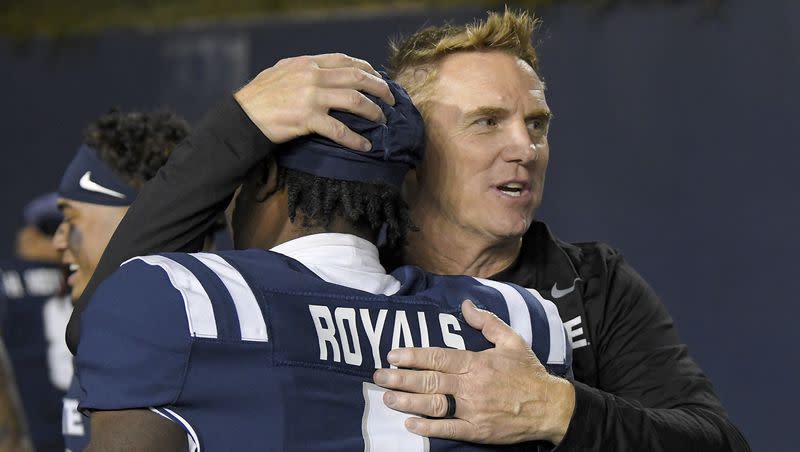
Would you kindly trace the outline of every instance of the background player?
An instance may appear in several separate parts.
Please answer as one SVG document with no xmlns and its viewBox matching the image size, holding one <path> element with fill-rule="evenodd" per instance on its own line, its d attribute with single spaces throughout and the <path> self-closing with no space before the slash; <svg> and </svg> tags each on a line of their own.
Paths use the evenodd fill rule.
<svg viewBox="0 0 800 452">
<path fill-rule="evenodd" d="M 64 216 L 53 241 L 55 248 L 63 254 L 63 262 L 72 272 L 68 279 L 72 298 L 76 300 L 80 296 L 93 272 L 106 245 L 137 194 L 138 190 L 147 180 L 151 179 L 165 162 L 176 145 L 188 135 L 189 127 L 186 121 L 172 113 L 160 111 L 150 113 L 113 111 L 101 117 L 86 128 L 84 142 L 67 168 L 60 183 L 58 204 Z M 64 400 L 62 428 L 67 449 L 74 451 L 83 450 L 89 440 L 89 420 L 78 412 L 78 382 L 74 379 Z"/>
<path fill-rule="evenodd" d="M 420 161 L 423 136 L 421 119 L 407 96 L 394 85 L 395 108 L 382 104 L 387 127 L 346 114 L 333 115 L 372 140 L 372 152 L 354 153 L 317 136 L 296 140 L 278 151 L 277 160 L 257 166 L 247 177 L 237 198 L 233 221 L 236 247 L 255 249 L 217 254 L 165 254 L 132 259 L 100 287 L 83 314 L 82 335 L 77 356 L 78 376 L 86 393 L 80 407 L 93 411 L 91 450 L 121 450 L 125 448 L 179 450 L 185 447 L 185 432 L 204 450 L 435 450 L 456 445 L 444 440 L 429 440 L 406 432 L 403 421 L 407 416 L 384 407 L 382 391 L 370 383 L 374 369 L 388 366 L 385 356 L 391 348 L 413 345 L 479 349 L 492 347 L 482 335 L 457 320 L 462 300 L 470 296 L 502 316 L 528 337 L 514 345 L 531 352 L 531 344 L 553 373 L 564 375 L 569 368 L 566 336 L 553 304 L 524 289 L 465 277 L 437 277 L 407 266 L 388 276 L 379 262 L 375 242 L 383 226 L 390 243 L 402 243 L 408 226 L 407 209 L 398 191 L 406 172 Z M 503 323 L 467 304 L 464 315 L 490 337 Z M 439 416 L 454 415 L 455 405 L 445 398 Z M 480 450 L 480 446 L 458 444 L 460 450 Z"/>
<path fill-rule="evenodd" d="M 0 330 L 8 351 L 26 416 L 31 439 L 35 450 L 42 452 L 64 450 L 61 426 L 62 399 L 72 377 L 72 357 L 63 340 L 72 307 L 69 297 L 64 294 L 63 268 L 59 265 L 60 253 L 51 245 L 52 237 L 62 217 L 56 206 L 56 193 L 50 193 L 36 198 L 27 204 L 24 211 L 25 225 L 17 232 L 15 252 L 16 259 L 0 263 L 0 300 L 3 300 Z M 6 421 L 11 420 L 7 415 L 2 417 Z M 7 384 L 14 383 L 12 378 Z"/>
</svg>

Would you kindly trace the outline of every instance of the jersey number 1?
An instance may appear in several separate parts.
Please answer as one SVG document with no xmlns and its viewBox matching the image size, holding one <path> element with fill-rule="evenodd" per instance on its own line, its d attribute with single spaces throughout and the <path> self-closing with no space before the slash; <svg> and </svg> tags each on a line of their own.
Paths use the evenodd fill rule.
<svg viewBox="0 0 800 452">
<path fill-rule="evenodd" d="M 362 431 L 365 447 L 365 452 L 429 452 L 429 439 L 409 432 L 404 425 L 404 421 L 412 415 L 390 409 L 384 403 L 382 397 L 387 390 L 371 383 L 363 382 L 364 410 L 362 421 Z"/>
</svg>

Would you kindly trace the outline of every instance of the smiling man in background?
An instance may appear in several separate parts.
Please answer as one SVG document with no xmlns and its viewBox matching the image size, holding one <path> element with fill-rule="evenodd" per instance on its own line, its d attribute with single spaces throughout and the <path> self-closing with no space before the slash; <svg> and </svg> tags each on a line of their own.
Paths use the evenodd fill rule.
<svg viewBox="0 0 800 452">
<path fill-rule="evenodd" d="M 62 254 L 63 263 L 69 266 L 72 273 L 67 280 L 73 300 L 77 300 L 85 289 L 109 240 L 143 184 L 155 175 L 158 169 L 164 164 L 176 145 L 187 136 L 189 127 L 186 121 L 169 112 L 138 113 L 113 111 L 101 117 L 86 129 L 84 142 L 67 168 L 60 183 L 58 202 L 64 217 L 53 239 L 53 244 Z M 89 421 L 78 410 L 79 383 L 74 377 L 63 403 L 62 431 L 67 449 L 77 452 L 84 449 L 89 439 Z"/>
</svg>

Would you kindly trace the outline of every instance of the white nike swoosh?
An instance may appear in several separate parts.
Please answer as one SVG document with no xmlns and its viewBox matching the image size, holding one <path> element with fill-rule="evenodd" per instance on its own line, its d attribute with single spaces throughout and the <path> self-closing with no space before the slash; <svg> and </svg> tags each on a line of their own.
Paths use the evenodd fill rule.
<svg viewBox="0 0 800 452">
<path fill-rule="evenodd" d="M 79 186 L 84 189 L 90 191 L 108 195 L 122 199 L 124 199 L 125 195 L 116 191 L 107 188 L 102 186 L 91 180 L 91 171 L 87 171 L 81 178 L 79 181 Z"/>
<path fill-rule="evenodd" d="M 575 284 L 579 278 L 576 278 L 573 282 L 572 286 L 565 289 L 557 289 L 557 283 L 554 284 L 551 290 L 551 295 L 553 299 L 557 299 L 562 297 L 574 291 L 575 287 Z"/>
</svg>

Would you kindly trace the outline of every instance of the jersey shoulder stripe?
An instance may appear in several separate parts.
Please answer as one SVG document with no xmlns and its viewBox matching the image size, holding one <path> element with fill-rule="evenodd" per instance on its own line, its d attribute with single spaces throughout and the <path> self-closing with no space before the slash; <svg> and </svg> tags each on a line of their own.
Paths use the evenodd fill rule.
<svg viewBox="0 0 800 452">
<path fill-rule="evenodd" d="M 81 314 L 81 335 L 76 356 L 76 368 L 81 390 L 81 409 L 100 410 L 155 406 L 174 402 L 180 396 L 187 372 L 193 344 L 198 335 L 216 336 L 217 330 L 208 295 L 192 273 L 175 261 L 163 256 L 145 256 L 130 260 L 100 284 Z"/>
<path fill-rule="evenodd" d="M 567 350 L 566 332 L 557 307 L 552 301 L 542 297 L 540 293 L 534 289 L 520 289 L 526 291 L 528 296 L 533 296 L 539 303 L 545 311 L 547 320 L 549 325 L 550 343 L 549 355 L 547 359 L 547 364 L 567 364 L 568 355 Z"/>
<path fill-rule="evenodd" d="M 531 315 L 528 305 L 520 292 L 515 288 L 507 284 L 491 280 L 475 277 L 474 279 L 484 285 L 492 288 L 498 291 L 503 297 L 507 306 L 509 319 L 509 326 L 522 336 L 528 345 L 533 346 L 534 340 L 534 334 Z M 532 319 L 535 323 L 536 318 Z M 541 347 L 541 344 L 536 345 Z"/>
<path fill-rule="evenodd" d="M 218 338 L 217 325 L 211 300 L 207 293 L 198 279 L 190 270 L 174 260 L 160 255 L 134 257 L 122 264 L 123 266 L 133 261 L 139 260 L 151 266 L 158 266 L 165 271 L 172 286 L 179 291 L 184 303 L 188 321 L 188 326 L 190 333 L 193 337 L 212 338 Z"/>
<path fill-rule="evenodd" d="M 568 354 L 565 331 L 557 308 L 553 302 L 544 298 L 535 289 L 527 289 L 511 283 L 504 283 L 475 277 L 474 279 L 487 286 L 496 289 L 503 297 L 508 308 L 509 324 L 511 328 L 518 332 L 537 354 L 538 358 L 545 364 L 560 365 L 567 364 Z M 546 351 L 546 356 L 541 353 Z"/>
<path fill-rule="evenodd" d="M 170 282 L 180 293 L 183 298 L 189 323 L 190 336 L 231 342 L 268 342 L 268 330 L 261 304 L 244 276 L 229 261 L 220 255 L 209 253 L 165 253 L 158 255 L 138 257 L 127 261 L 140 260 L 150 265 L 158 266 L 166 272 Z"/>
<path fill-rule="evenodd" d="M 162 255 L 177 262 L 191 272 L 202 286 L 210 301 L 215 318 L 217 330 L 217 339 L 224 342 L 236 342 L 241 340 L 239 319 L 236 314 L 232 297 L 219 276 L 205 265 L 193 255 L 184 253 L 166 253 Z"/>
<path fill-rule="evenodd" d="M 241 273 L 225 259 L 217 254 L 207 253 L 196 253 L 192 255 L 205 265 L 219 277 L 232 297 L 240 325 L 241 339 L 245 341 L 268 342 L 268 334 L 264 314 L 254 292 Z"/>
</svg>

